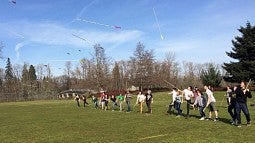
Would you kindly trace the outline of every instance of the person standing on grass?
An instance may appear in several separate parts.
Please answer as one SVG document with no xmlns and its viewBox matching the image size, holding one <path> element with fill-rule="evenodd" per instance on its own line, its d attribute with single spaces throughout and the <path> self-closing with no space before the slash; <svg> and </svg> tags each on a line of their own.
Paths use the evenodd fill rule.
<svg viewBox="0 0 255 143">
<path fill-rule="evenodd" d="M 198 89 L 199 91 L 198 87 L 194 87 L 193 92 L 194 97 L 194 101 L 195 101 L 198 95 L 197 92 Z"/>
<path fill-rule="evenodd" d="M 181 117 L 182 113 L 181 106 L 182 101 L 183 103 L 183 99 L 180 91 L 178 91 L 176 92 L 175 103 L 175 108 L 177 111 L 177 116 L 175 117 Z"/>
<path fill-rule="evenodd" d="M 177 88 L 173 88 L 172 92 L 168 94 L 172 94 L 172 100 L 169 105 L 168 108 L 167 114 L 172 114 L 174 111 L 175 110 L 171 108 L 175 107 L 176 101 L 177 92 Z"/>
<path fill-rule="evenodd" d="M 198 107 L 200 115 L 201 118 L 198 120 L 204 120 L 206 116 L 204 112 L 204 109 L 206 105 L 206 100 L 199 89 L 196 90 L 197 96 L 194 102 L 193 106 L 196 105 Z"/>
<path fill-rule="evenodd" d="M 124 96 L 121 94 L 120 93 L 117 97 L 117 99 L 119 106 L 121 112 L 123 109 L 123 105 L 122 105 L 124 100 Z"/>
<path fill-rule="evenodd" d="M 192 86 L 188 86 L 188 88 L 183 90 L 185 101 L 186 99 L 187 105 L 187 113 L 186 115 L 187 119 L 190 115 L 189 116 L 190 108 L 191 103 L 192 105 L 191 101 L 191 97 L 194 97 L 194 94 L 192 90 Z"/>
<path fill-rule="evenodd" d="M 153 103 L 153 95 L 151 94 L 151 90 L 148 90 L 145 96 L 146 106 L 147 104 L 148 112 L 147 113 L 151 114 L 152 112 L 151 104 Z"/>
<path fill-rule="evenodd" d="M 78 94 L 77 93 L 74 99 L 77 103 L 77 106 L 80 107 L 80 102 L 79 104 L 80 98 Z"/>
<path fill-rule="evenodd" d="M 98 98 L 93 95 L 92 98 L 92 103 L 94 103 L 95 110 L 96 109 L 98 109 Z"/>
<path fill-rule="evenodd" d="M 129 91 L 127 91 L 124 97 L 124 102 L 126 102 L 127 106 L 127 112 L 131 112 L 131 102 L 132 96 Z"/>
<path fill-rule="evenodd" d="M 205 91 L 206 89 L 207 99 L 208 97 L 206 107 L 209 107 L 209 116 L 208 120 L 210 120 L 212 116 L 212 112 L 216 113 L 215 114 L 215 118 L 214 121 L 218 121 L 218 112 L 215 105 L 216 100 L 213 95 L 213 93 L 209 88 L 209 86 L 205 85 L 204 87 Z"/>
<path fill-rule="evenodd" d="M 105 93 L 106 92 L 102 92 L 100 96 L 101 109 L 105 109 L 106 98 Z"/>
<path fill-rule="evenodd" d="M 109 102 L 109 99 L 110 101 L 108 94 L 105 93 L 104 97 L 105 95 L 105 110 L 108 110 L 109 108 L 109 104 L 108 106 Z"/>
<path fill-rule="evenodd" d="M 241 127 L 241 114 L 240 116 L 241 110 L 242 110 L 246 118 L 247 122 L 247 126 L 251 126 L 251 119 L 247 105 L 247 97 L 250 98 L 252 98 L 251 92 L 249 90 L 246 86 L 244 82 L 242 81 L 239 86 L 235 89 L 236 99 L 236 115 L 237 123 L 237 127 Z"/>
<path fill-rule="evenodd" d="M 227 86 L 226 97 L 228 107 L 230 104 L 230 100 L 233 92 L 230 86 Z"/>
<path fill-rule="evenodd" d="M 118 106 L 116 97 L 113 95 L 112 95 L 110 99 L 110 100 L 112 103 L 112 111 L 115 111 L 115 106 Z"/>
<path fill-rule="evenodd" d="M 235 125 L 236 121 L 236 107 L 235 109 L 236 103 L 236 98 L 235 94 L 234 94 L 237 87 L 235 85 L 233 93 L 229 94 L 230 102 L 229 101 L 228 111 L 229 115 L 230 113 L 231 119 L 231 124 L 234 125 Z"/>
<path fill-rule="evenodd" d="M 140 108 L 140 110 L 139 110 L 141 114 L 143 111 L 143 105 L 145 98 L 145 97 L 140 90 L 137 96 L 137 99 L 136 104 L 139 104 Z"/>
<path fill-rule="evenodd" d="M 86 96 L 84 94 L 82 97 L 84 108 L 86 104 L 89 105 L 89 103 L 87 103 L 86 98 Z"/>
</svg>

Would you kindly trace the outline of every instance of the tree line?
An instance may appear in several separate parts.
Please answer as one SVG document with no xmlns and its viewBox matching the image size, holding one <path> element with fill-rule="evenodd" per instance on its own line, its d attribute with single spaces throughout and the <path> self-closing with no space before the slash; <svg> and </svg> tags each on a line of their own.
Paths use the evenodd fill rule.
<svg viewBox="0 0 255 143">
<path fill-rule="evenodd" d="M 212 63 L 207 63 L 199 64 L 185 61 L 179 62 L 175 60 L 175 53 L 170 52 L 166 53 L 164 59 L 161 61 L 156 60 L 153 50 L 147 50 L 142 42 L 138 42 L 132 56 L 127 60 L 115 61 L 106 55 L 105 50 L 100 44 L 96 44 L 93 46 L 94 50 L 92 54 L 91 58 L 84 58 L 80 60 L 79 64 L 73 66 L 70 61 L 66 62 L 63 75 L 59 76 L 54 76 L 51 71 L 51 64 L 43 65 L 45 64 L 32 65 L 25 63 L 21 65 L 16 64 L 12 65 L 10 58 L 7 58 L 5 68 L 0 68 L 0 101 L 14 101 L 27 100 L 48 99 L 52 99 L 56 98 L 59 92 L 72 89 L 80 89 L 92 91 L 98 91 L 102 89 L 108 91 L 116 91 L 125 90 L 132 86 L 138 87 L 139 90 L 148 89 L 160 90 L 172 88 L 167 82 L 171 83 L 175 86 L 181 89 L 185 88 L 190 85 L 193 86 L 201 87 L 205 84 L 217 87 L 226 86 L 226 82 L 238 82 L 242 80 L 254 79 L 254 73 L 255 66 L 254 62 L 255 54 L 255 36 L 254 27 L 247 23 L 246 27 L 241 27 L 239 30 L 243 35 L 232 40 L 233 47 L 231 52 L 226 52 L 227 55 L 235 59 L 239 59 L 237 62 L 223 63 L 223 65 Z M 3 43 L 0 43 L 0 58 L 3 59 L 2 53 Z"/>
</svg>

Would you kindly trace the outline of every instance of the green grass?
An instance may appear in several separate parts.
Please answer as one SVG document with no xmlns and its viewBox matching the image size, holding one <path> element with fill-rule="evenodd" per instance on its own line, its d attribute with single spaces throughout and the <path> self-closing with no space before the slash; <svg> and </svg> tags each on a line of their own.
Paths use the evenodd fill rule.
<svg viewBox="0 0 255 143">
<path fill-rule="evenodd" d="M 0 103 L 0 142 L 7 142 L 23 143 L 44 142 L 108 142 L 116 143 L 129 142 L 135 143 L 137 142 L 145 143 L 156 142 L 154 143 L 184 142 L 254 142 L 255 123 L 251 127 L 247 127 L 244 125 L 240 128 L 230 125 L 229 121 L 230 117 L 227 111 L 226 104 L 226 100 L 223 101 L 222 107 L 219 106 L 223 96 L 224 92 L 215 92 L 215 96 L 218 102 L 216 103 L 219 113 L 220 121 L 216 122 L 210 121 L 199 121 L 198 117 L 199 114 L 197 110 L 191 110 L 191 116 L 188 120 L 183 117 L 177 118 L 173 115 L 165 115 L 167 108 L 167 106 L 171 98 L 167 93 L 154 93 L 153 115 L 140 114 L 137 107 L 130 113 L 109 110 L 105 111 L 100 109 L 93 109 L 92 104 L 84 109 L 83 107 L 78 108 L 73 100 L 34 101 L 30 102 L 22 102 Z M 255 117 L 255 107 L 248 106 L 251 114 L 252 122 Z M 248 105 L 255 102 L 254 98 L 249 99 Z M 245 117 L 242 114 L 242 124 L 246 123 Z M 185 111 L 186 102 L 181 106 L 185 114 Z M 144 105 L 144 109 L 147 110 L 147 109 Z M 131 102 L 134 103 L 135 99 Z"/>
</svg>

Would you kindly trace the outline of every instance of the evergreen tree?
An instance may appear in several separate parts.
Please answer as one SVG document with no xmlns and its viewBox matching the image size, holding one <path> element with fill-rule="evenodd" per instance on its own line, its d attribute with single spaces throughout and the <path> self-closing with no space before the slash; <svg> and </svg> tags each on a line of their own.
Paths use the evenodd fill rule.
<svg viewBox="0 0 255 143">
<path fill-rule="evenodd" d="M 211 64 L 209 64 L 207 69 L 202 69 L 200 77 L 202 81 L 203 84 L 205 85 L 209 85 L 215 87 L 219 87 L 222 79 L 222 77 L 219 70 L 217 70 L 217 69 L 214 65 L 210 63 Z"/>
<path fill-rule="evenodd" d="M 33 65 L 30 65 L 29 70 L 29 80 L 33 82 L 34 80 L 35 82 L 37 78 L 35 69 Z"/>
<path fill-rule="evenodd" d="M 10 58 L 7 59 L 7 64 L 5 68 L 6 68 L 5 71 L 5 88 L 6 86 L 5 91 L 7 93 L 11 93 L 13 92 L 13 88 L 14 78 L 13 70 L 10 60 Z M 10 98 L 9 96 L 8 98 Z"/>
<path fill-rule="evenodd" d="M 232 47 L 232 51 L 226 53 L 228 56 L 236 60 L 236 62 L 224 63 L 223 67 L 227 72 L 227 76 L 223 78 L 227 81 L 234 82 L 239 82 L 243 80 L 247 81 L 250 79 L 255 79 L 255 27 L 253 26 L 248 22 L 247 21 L 246 27 L 242 27 L 238 30 L 241 34 L 241 36 L 238 36 L 234 38 L 236 39 L 231 41 L 234 47 Z"/>
<path fill-rule="evenodd" d="M 13 69 L 10 61 L 10 58 L 7 59 L 7 64 L 5 68 L 6 68 L 5 73 L 5 79 L 6 81 L 10 81 L 14 79 Z"/>
</svg>

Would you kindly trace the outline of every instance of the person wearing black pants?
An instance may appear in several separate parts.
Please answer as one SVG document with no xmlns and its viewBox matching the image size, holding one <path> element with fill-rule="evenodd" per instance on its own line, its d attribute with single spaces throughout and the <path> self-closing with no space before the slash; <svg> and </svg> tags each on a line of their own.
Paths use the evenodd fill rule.
<svg viewBox="0 0 255 143">
<path fill-rule="evenodd" d="M 246 87 L 244 82 L 242 82 L 241 81 L 240 86 L 239 86 L 235 89 L 236 99 L 236 113 L 237 123 L 237 127 L 241 127 L 241 114 L 240 116 L 241 110 L 242 110 L 246 118 L 247 122 L 247 126 L 250 126 L 251 124 L 251 120 L 249 112 L 247 105 L 247 97 L 250 98 L 252 98 L 251 92 Z"/>
<path fill-rule="evenodd" d="M 85 104 L 89 105 L 89 103 L 87 103 L 86 98 L 86 96 L 84 94 L 82 97 L 84 107 L 87 105 Z"/>
<path fill-rule="evenodd" d="M 183 90 L 184 96 L 187 103 L 187 111 L 186 118 L 189 117 L 190 105 L 192 105 L 191 101 L 191 97 L 194 97 L 194 94 L 192 90 L 192 86 L 187 87 L 189 88 Z"/>
<path fill-rule="evenodd" d="M 232 119 L 231 118 L 231 123 L 233 126 L 236 122 L 236 107 L 235 109 L 236 103 L 236 98 L 234 93 L 233 95 L 233 92 L 229 94 L 230 101 L 228 107 L 228 112 L 230 115 Z M 235 87 L 234 87 L 235 89 L 237 88 Z"/>
<path fill-rule="evenodd" d="M 79 101 L 80 99 L 79 95 L 77 94 L 74 99 L 75 99 L 76 103 L 77 101 L 77 106 L 80 107 Z"/>
<path fill-rule="evenodd" d="M 153 95 L 151 94 L 151 90 L 148 90 L 145 96 L 146 106 L 147 104 L 148 112 L 146 113 L 152 113 L 151 103 L 153 103 Z"/>
<path fill-rule="evenodd" d="M 172 94 L 172 100 L 169 104 L 167 113 L 166 114 L 166 115 L 171 114 L 174 112 L 174 109 L 171 109 L 174 107 L 175 108 L 176 101 L 177 91 L 179 91 L 175 88 L 172 89 L 174 90 L 170 93 L 168 94 Z"/>
</svg>

